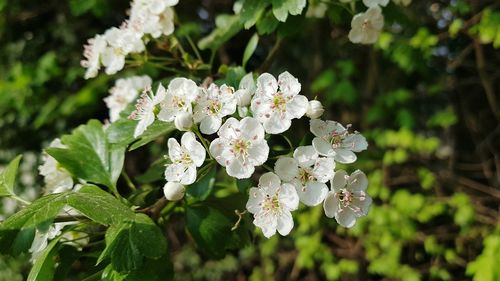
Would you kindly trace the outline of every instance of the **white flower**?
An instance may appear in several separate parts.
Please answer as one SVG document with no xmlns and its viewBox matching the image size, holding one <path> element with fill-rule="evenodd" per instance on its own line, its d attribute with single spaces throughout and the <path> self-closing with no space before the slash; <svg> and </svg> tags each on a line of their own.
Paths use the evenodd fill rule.
<svg viewBox="0 0 500 281">
<path fill-rule="evenodd" d="M 238 108 L 238 112 L 239 116 L 243 118 L 243 117 L 247 116 L 248 111 L 248 107 L 251 103 L 252 96 L 254 95 L 256 88 L 252 73 L 249 73 L 243 77 L 239 84 L 239 88 L 234 94 L 237 101 Z"/>
<path fill-rule="evenodd" d="M 287 72 L 280 74 L 277 81 L 271 74 L 265 73 L 261 74 L 257 79 L 257 87 L 255 96 L 251 104 L 251 110 L 253 114 L 263 125 L 266 132 L 270 134 L 276 134 L 281 133 L 289 129 L 291 125 L 291 120 L 295 118 L 300 118 L 306 113 L 308 105 L 308 101 L 306 97 L 298 94 L 301 89 L 301 85 L 296 78 Z"/>
<path fill-rule="evenodd" d="M 200 123 L 200 131 L 206 135 L 214 134 L 221 126 L 223 117 L 233 114 L 236 110 L 236 101 L 232 88 L 225 85 L 223 85 L 219 88 L 216 84 L 211 84 L 207 90 L 204 90 L 204 94 L 199 99 L 194 109 L 194 115 L 193 115 L 195 123 Z"/>
<path fill-rule="evenodd" d="M 167 164 L 165 172 L 165 177 L 168 182 L 177 182 L 183 185 L 188 185 L 194 183 L 197 175 L 196 168 L 201 166 L 205 160 L 206 152 L 202 144 L 197 141 L 193 132 L 187 132 L 183 134 L 180 145 L 175 138 L 170 138 L 168 141 L 168 151 L 169 157 L 173 164 Z"/>
<path fill-rule="evenodd" d="M 127 78 L 118 79 L 115 83 L 114 87 L 109 90 L 110 95 L 104 99 L 106 104 L 109 109 L 109 117 L 111 122 L 118 120 L 120 114 L 127 106 L 129 104 L 136 99 L 140 92 L 144 89 L 151 86 L 152 82 L 151 78 L 146 75 L 142 76 L 135 76 Z"/>
<path fill-rule="evenodd" d="M 174 124 L 177 129 L 181 131 L 186 131 L 190 130 L 193 124 L 193 117 L 191 113 L 187 112 L 182 112 L 178 114 L 174 121 Z"/>
<path fill-rule="evenodd" d="M 381 6 L 385 7 L 389 2 L 389 0 L 363 0 L 363 4 L 367 7 L 375 7 L 380 5 Z"/>
<path fill-rule="evenodd" d="M 299 198 L 293 186 L 287 183 L 282 184 L 278 176 L 270 172 L 260 176 L 258 187 L 252 187 L 249 191 L 249 199 L 246 205 L 247 210 L 254 215 L 254 219 L 253 223 L 262 230 L 264 236 L 268 238 L 274 235 L 277 231 L 283 236 L 288 235 L 293 228 L 294 224 L 291 212 L 298 208 Z"/>
<path fill-rule="evenodd" d="M 310 130 L 316 137 L 314 138 L 312 143 L 317 152 L 321 155 L 334 158 L 338 162 L 347 164 L 355 162 L 357 158 L 354 152 L 359 152 L 366 149 L 368 144 L 363 136 L 357 132 L 351 133 L 339 123 L 334 121 L 325 121 L 317 119 L 312 119 L 310 122 Z"/>
<path fill-rule="evenodd" d="M 253 174 L 255 167 L 263 164 L 267 160 L 269 152 L 269 148 L 267 143 L 264 138 L 264 129 L 257 119 L 249 117 L 245 117 L 240 121 L 234 118 L 229 118 L 221 127 L 218 132 L 219 137 L 212 142 L 210 146 L 210 152 L 219 164 L 226 168 L 228 175 L 239 179 L 248 178 Z"/>
<path fill-rule="evenodd" d="M 105 49 L 107 44 L 103 35 L 97 35 L 93 38 L 89 39 L 87 44 L 84 47 L 84 54 L 85 60 L 82 60 L 81 63 L 82 67 L 86 68 L 85 79 L 92 78 L 96 76 L 101 66 L 101 57 Z"/>
<path fill-rule="evenodd" d="M 56 159 L 55 159 L 49 155 L 44 153 L 43 158 L 43 164 L 39 166 L 40 175 L 44 176 L 45 186 L 45 191 L 47 194 L 52 193 L 58 193 L 70 190 L 73 188 L 73 180 L 71 174 L 65 169 L 60 166 Z M 56 148 L 66 148 L 66 146 L 61 143 L 60 139 L 56 138 L 50 143 L 49 147 Z"/>
<path fill-rule="evenodd" d="M 174 29 L 174 13 L 171 7 L 176 5 L 179 2 L 176 0 L 134 0 L 131 6 L 130 25 L 137 30 L 145 34 L 150 34 L 153 38 L 157 38 L 162 35 L 169 35 L 173 33 Z"/>
<path fill-rule="evenodd" d="M 47 230 L 43 232 L 36 228 L 34 239 L 29 250 L 32 256 L 30 260 L 33 264 L 37 258 L 41 255 L 43 251 L 48 245 L 48 241 L 53 239 L 57 236 L 61 234 L 61 230 L 64 228 L 65 224 L 63 223 L 56 223 L 49 226 Z"/>
<path fill-rule="evenodd" d="M 184 78 L 174 78 L 169 84 L 167 90 L 165 98 L 161 103 L 161 110 L 158 115 L 158 119 L 162 121 L 168 122 L 172 122 L 177 118 L 181 118 L 181 113 L 186 112 L 192 114 L 192 104 L 197 98 L 200 90 L 194 81 Z"/>
<path fill-rule="evenodd" d="M 335 164 L 332 158 L 320 158 L 315 149 L 311 146 L 303 146 L 297 148 L 294 153 L 293 158 L 289 157 L 280 157 L 275 164 L 275 173 L 285 182 L 292 183 L 295 187 L 300 199 L 300 201 L 309 206 L 315 206 L 323 202 L 328 192 L 328 188 L 326 184 L 333 176 L 334 172 Z"/>
<path fill-rule="evenodd" d="M 165 89 L 161 83 L 159 84 L 157 91 L 155 96 L 150 88 L 145 89 L 140 98 L 137 102 L 136 107 L 136 111 L 132 112 L 129 118 L 135 120 L 139 120 L 134 132 L 134 138 L 136 138 L 142 134 L 147 128 L 149 126 L 154 122 L 155 116 L 154 112 L 155 108 L 161 101 L 165 99 L 166 94 Z"/>
<path fill-rule="evenodd" d="M 167 200 L 172 201 L 177 201 L 181 200 L 184 196 L 185 192 L 185 186 L 179 183 L 175 182 L 167 182 L 163 188 L 164 194 Z"/>
<path fill-rule="evenodd" d="M 323 106 L 320 101 L 314 100 L 309 101 L 309 102 L 306 114 L 306 116 L 312 119 L 316 119 L 320 117 L 321 117 L 324 112 L 324 110 Z"/>
<path fill-rule="evenodd" d="M 363 216 L 367 215 L 372 199 L 365 193 L 368 183 L 366 176 L 364 173 L 358 170 L 354 172 L 349 177 L 344 170 L 338 170 L 335 174 L 331 182 L 331 190 L 325 200 L 323 205 L 326 216 L 331 218 L 335 217 L 336 221 L 341 225 L 348 228 L 354 226 L 357 218 Z"/>
<path fill-rule="evenodd" d="M 108 45 L 105 49 L 102 56 L 102 63 L 106 68 L 105 72 L 109 75 L 114 74 L 123 68 L 125 63 L 125 57 L 130 53 L 136 53 L 144 51 L 145 47 L 142 38 L 142 33 L 135 31 L 135 30 L 124 25 L 120 28 L 113 27 L 107 30 L 104 35 Z"/>
<path fill-rule="evenodd" d="M 412 1 L 413 0 L 393 0 L 394 3 L 398 5 L 408 6 Z"/>
<path fill-rule="evenodd" d="M 372 44 L 376 42 L 384 24 L 384 18 L 381 11 L 380 7 L 377 6 L 369 8 L 365 13 L 360 13 L 354 16 L 351 22 L 351 29 L 348 36 L 350 41 L 354 43 L 368 44 Z"/>
</svg>

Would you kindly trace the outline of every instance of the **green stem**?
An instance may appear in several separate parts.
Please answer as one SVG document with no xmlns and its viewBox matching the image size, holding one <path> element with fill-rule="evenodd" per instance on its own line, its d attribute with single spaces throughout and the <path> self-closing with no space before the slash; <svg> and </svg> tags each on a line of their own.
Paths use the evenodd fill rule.
<svg viewBox="0 0 500 281">
<path fill-rule="evenodd" d="M 269 171 L 271 172 L 275 172 L 274 171 L 272 168 L 265 164 L 263 164 L 262 167 L 263 167 Z"/>
<path fill-rule="evenodd" d="M 189 35 L 186 35 L 187 40 L 194 52 L 197 58 L 203 63 L 204 63 L 202 58 L 198 50 L 198 49 L 194 43 Z"/>
<path fill-rule="evenodd" d="M 194 127 L 193 131 L 200 140 L 202 143 L 206 151 L 210 158 L 211 159 L 213 159 L 212 155 L 210 153 L 208 144 L 206 143 L 206 139 L 202 136 L 197 127 L 195 125 L 195 129 Z"/>
<path fill-rule="evenodd" d="M 136 187 L 133 183 L 128 175 L 125 171 L 126 170 L 122 170 L 121 174 L 124 179 L 126 182 L 129 188 L 134 191 L 138 189 Z"/>
<path fill-rule="evenodd" d="M 22 198 L 17 196 L 18 195 L 12 195 L 11 198 L 16 200 L 26 205 L 30 205 L 31 203 L 31 202 L 26 200 Z"/>
</svg>

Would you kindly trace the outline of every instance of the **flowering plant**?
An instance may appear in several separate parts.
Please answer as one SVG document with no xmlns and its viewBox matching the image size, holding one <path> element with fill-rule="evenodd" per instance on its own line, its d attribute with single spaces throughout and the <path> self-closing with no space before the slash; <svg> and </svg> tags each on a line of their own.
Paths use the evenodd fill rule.
<svg viewBox="0 0 500 281">
<path fill-rule="evenodd" d="M 304 206 L 323 206 L 325 215 L 347 229 L 353 227 L 359 218 L 367 215 L 372 200 L 366 192 L 368 180 L 359 169 L 349 175 L 345 170 L 356 161 L 358 153 L 367 149 L 368 143 L 362 134 L 335 121 L 320 119 L 325 111 L 321 102 L 303 94 L 300 79 L 287 71 L 271 74 L 262 69 L 246 72 L 246 65 L 256 48 L 260 35 L 271 33 L 290 16 L 301 15 L 307 1 L 285 1 L 280 5 L 272 1 L 238 1 L 234 6 L 234 15 L 221 15 L 216 20 L 216 28 L 195 45 L 189 35 L 179 38 L 175 33 L 175 25 L 181 26 L 174 10 L 177 0 L 135 0 L 131 3 L 129 18 L 118 27 L 113 27 L 89 40 L 84 49 L 82 64 L 86 79 L 95 78 L 103 68 L 105 75 L 115 75 L 127 67 L 136 67 L 141 74 L 117 79 L 104 101 L 109 110 L 109 118 L 103 123 L 94 119 L 56 140 L 44 151 L 44 163 L 39 169 L 46 182 L 45 195 L 30 203 L 14 193 L 14 178 L 20 158 L 16 158 L 0 175 L 1 194 L 19 201 L 26 206 L 1 224 L 1 244 L 7 246 L 22 240 L 32 256 L 33 268 L 28 279 L 52 278 L 54 271 L 54 258 L 63 247 L 70 246 L 82 251 L 91 248 L 98 254 L 97 263 L 102 269 L 99 273 L 103 280 L 139 280 L 142 274 L 149 274 L 147 280 L 163 280 L 171 275 L 165 235 L 160 227 L 176 213 L 185 213 L 186 228 L 202 253 L 219 258 L 227 251 L 248 243 L 252 224 L 268 239 L 275 234 L 288 235 L 294 228 L 293 212 Z M 351 23 L 352 28 L 347 37 L 354 43 L 371 44 L 377 40 L 384 23 L 380 6 L 386 6 L 388 1 L 364 1 L 368 11 L 354 16 Z M 238 31 L 254 27 L 259 31 L 250 40 L 245 50 L 241 66 L 220 66 L 218 73 L 212 73 L 214 53 Z M 154 144 L 160 144 L 159 155 L 142 176 L 130 179 L 125 164 L 126 152 Z M 211 51 L 210 62 L 206 62 L 203 51 Z M 271 20 L 260 16 L 264 14 L 271 15 Z"/>
</svg>

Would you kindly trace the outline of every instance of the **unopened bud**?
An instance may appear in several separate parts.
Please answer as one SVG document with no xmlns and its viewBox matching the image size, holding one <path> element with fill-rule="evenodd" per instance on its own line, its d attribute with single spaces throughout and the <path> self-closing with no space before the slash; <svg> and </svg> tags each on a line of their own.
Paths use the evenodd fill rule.
<svg viewBox="0 0 500 281">
<path fill-rule="evenodd" d="M 308 108 L 306 114 L 306 116 L 312 119 L 316 119 L 322 116 L 322 115 L 324 111 L 322 104 L 319 101 L 315 100 L 311 100 L 310 102 L 309 100 Z"/>
<path fill-rule="evenodd" d="M 167 182 L 163 188 L 164 194 L 167 200 L 173 201 L 177 201 L 181 200 L 184 196 L 185 192 L 185 188 L 182 184 L 175 182 Z"/>
<path fill-rule="evenodd" d="M 182 112 L 175 117 L 174 123 L 176 128 L 181 131 L 187 131 L 192 127 L 193 123 L 193 118 L 191 113 L 186 112 Z"/>
</svg>

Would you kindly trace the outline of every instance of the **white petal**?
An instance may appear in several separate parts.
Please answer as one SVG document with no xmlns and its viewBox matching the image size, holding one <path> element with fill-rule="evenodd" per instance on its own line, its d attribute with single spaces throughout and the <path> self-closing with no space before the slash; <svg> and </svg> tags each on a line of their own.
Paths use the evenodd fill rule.
<svg viewBox="0 0 500 281">
<path fill-rule="evenodd" d="M 187 168 L 181 178 L 180 183 L 184 185 L 188 185 L 193 184 L 196 180 L 197 174 L 196 170 L 196 166 L 192 164 L 192 165 L 187 166 Z"/>
<path fill-rule="evenodd" d="M 330 143 L 319 137 L 315 137 L 312 142 L 313 146 L 318 153 L 319 154 L 323 156 L 335 156 L 335 151 Z"/>
<path fill-rule="evenodd" d="M 263 188 L 267 194 L 272 195 L 274 195 L 276 192 L 281 186 L 281 181 L 279 177 L 275 174 L 271 172 L 270 172 L 263 174 L 259 179 L 259 187 Z"/>
<path fill-rule="evenodd" d="M 170 164 L 166 166 L 165 174 L 165 179 L 168 181 L 176 182 L 180 182 L 183 177 L 184 174 L 186 169 L 186 166 L 182 164 Z"/>
<path fill-rule="evenodd" d="M 275 112 L 273 113 L 272 113 L 269 119 L 264 122 L 264 126 L 265 132 L 269 133 L 270 134 L 278 134 L 283 132 L 289 129 L 291 125 L 291 119 L 287 118 L 285 114 L 277 113 L 279 112 Z"/>
<path fill-rule="evenodd" d="M 356 216 L 353 211 L 347 208 L 343 208 L 345 209 L 341 209 L 336 213 L 335 218 L 338 223 L 343 226 L 347 228 L 350 228 L 354 226 L 356 222 Z"/>
<path fill-rule="evenodd" d="M 246 205 L 246 209 L 251 213 L 254 214 L 260 211 L 261 210 L 261 206 L 260 205 L 263 201 L 265 197 L 260 188 L 252 187 L 249 191 L 249 198 Z"/>
<path fill-rule="evenodd" d="M 287 183 L 283 183 L 281 186 L 279 196 L 279 200 L 281 205 L 286 206 L 286 208 L 290 211 L 296 210 L 298 208 L 299 204 L 299 197 L 297 193 L 294 185 Z"/>
<path fill-rule="evenodd" d="M 216 133 L 219 128 L 220 128 L 222 121 L 222 119 L 218 117 L 212 116 L 206 116 L 201 122 L 200 126 L 200 130 L 203 134 L 210 135 Z"/>
<path fill-rule="evenodd" d="M 292 216 L 290 212 L 289 211 L 285 211 L 281 213 L 281 214 L 277 219 L 277 231 L 283 236 L 284 236 L 288 235 L 293 228 L 294 224 Z"/>
<path fill-rule="evenodd" d="M 347 172 L 343 170 L 339 170 L 335 172 L 332 180 L 331 181 L 331 188 L 333 191 L 337 191 L 337 192 L 345 187 L 347 182 Z"/>
<path fill-rule="evenodd" d="M 252 144 L 252 145 L 248 150 L 249 157 L 248 155 L 248 157 L 251 165 L 255 166 L 259 166 L 263 164 L 267 161 L 269 152 L 269 147 L 266 141 L 265 140 L 261 140 L 260 142 Z"/>
<path fill-rule="evenodd" d="M 367 149 L 368 144 L 365 138 L 365 137 L 358 133 L 354 133 L 356 134 L 351 134 L 346 137 L 342 142 L 342 147 L 346 148 L 355 152 L 359 152 Z"/>
<path fill-rule="evenodd" d="M 191 113 L 187 112 L 180 112 L 180 113 L 176 115 L 174 122 L 175 127 L 179 130 L 181 131 L 185 131 L 190 130 L 193 124 L 193 116 Z"/>
<path fill-rule="evenodd" d="M 313 169 L 312 173 L 315 178 L 320 182 L 325 183 L 331 179 L 333 179 L 332 178 L 334 174 L 335 163 L 333 158 L 319 158 L 316 162 Z"/>
<path fill-rule="evenodd" d="M 295 150 L 293 154 L 294 159 L 296 159 L 299 165 L 300 166 L 306 168 L 304 167 L 309 167 L 315 164 L 315 163 L 318 158 L 318 154 L 316 150 L 315 150 L 313 146 L 301 146 L 296 149 Z"/>
<path fill-rule="evenodd" d="M 228 139 L 233 139 L 237 137 L 235 129 L 236 130 L 240 128 L 240 121 L 239 121 L 235 118 L 232 117 L 227 119 L 225 123 L 221 126 L 218 132 L 218 136 Z M 245 120 L 246 118 L 242 119 Z"/>
<path fill-rule="evenodd" d="M 220 138 L 218 138 L 211 142 L 209 149 L 210 153 L 214 158 L 221 166 L 225 167 L 229 164 L 228 163 L 233 159 L 231 158 L 224 157 L 228 154 L 224 152 L 227 150 L 225 146 L 224 140 Z"/>
<path fill-rule="evenodd" d="M 296 95 L 291 101 L 286 104 L 286 110 L 288 114 L 294 118 L 298 119 L 305 115 L 307 111 L 308 107 L 308 101 L 306 97 L 302 95 Z"/>
<path fill-rule="evenodd" d="M 335 216 L 338 211 L 339 207 L 339 201 L 337 197 L 334 195 L 337 194 L 333 191 L 330 191 L 327 195 L 324 201 L 323 206 L 325 214 L 327 217 L 332 218 Z"/>
<path fill-rule="evenodd" d="M 262 232 L 265 237 L 269 238 L 275 234 L 276 232 L 277 224 L 277 220 L 274 216 L 262 215 L 256 215 L 253 222 L 257 227 L 261 228 Z"/>
<path fill-rule="evenodd" d="M 348 189 L 351 191 L 365 191 L 368 185 L 368 181 L 366 176 L 362 171 L 358 170 L 356 170 L 356 171 L 352 173 L 348 179 Z"/>
<path fill-rule="evenodd" d="M 255 142 L 260 141 L 264 139 L 265 132 L 263 127 L 257 119 L 250 117 L 244 117 L 240 122 L 240 128 L 242 137 L 253 142 Z"/>
<path fill-rule="evenodd" d="M 293 96 L 297 95 L 300 91 L 301 89 L 301 85 L 298 80 L 297 78 L 296 78 L 287 71 L 281 73 L 278 78 L 278 82 L 281 92 L 282 92 L 287 96 Z"/>
<path fill-rule="evenodd" d="M 369 208 L 372 202 L 372 198 L 369 196 L 365 194 L 362 195 L 364 196 L 358 197 L 357 196 L 353 199 L 352 204 L 352 205 L 359 208 L 361 212 L 357 213 L 358 218 L 360 216 L 365 216 L 368 214 Z"/>
<path fill-rule="evenodd" d="M 175 138 L 169 138 L 167 144 L 168 148 L 169 158 L 173 161 L 179 160 L 182 156 L 182 151 L 181 146 L 177 141 Z"/>
<path fill-rule="evenodd" d="M 275 78 L 271 74 L 267 73 L 262 73 L 257 79 L 257 84 L 256 95 L 265 95 L 269 97 L 270 97 L 277 92 L 278 88 L 278 83 Z"/>
<path fill-rule="evenodd" d="M 182 146 L 186 148 L 189 153 L 191 158 L 195 164 L 198 167 L 202 165 L 204 161 L 206 156 L 206 152 L 205 149 L 201 143 L 196 140 L 196 137 L 194 133 L 190 132 L 185 132 L 187 133 L 184 133 L 181 139 Z"/>
<path fill-rule="evenodd" d="M 301 202 L 308 206 L 316 206 L 320 204 L 324 200 L 328 193 L 328 188 L 325 183 L 315 182 L 310 182 L 304 187 L 295 187 Z"/>
<path fill-rule="evenodd" d="M 236 158 L 238 159 L 233 159 L 226 168 L 226 171 L 228 175 L 234 177 L 238 179 L 243 179 L 251 177 L 253 173 L 255 170 L 254 166 L 250 165 L 248 162 L 244 162 L 241 158 Z"/>
<path fill-rule="evenodd" d="M 347 164 L 349 164 L 355 162 L 357 158 L 355 154 L 355 153 L 350 150 L 344 149 L 335 149 L 335 155 L 333 156 L 335 160 L 336 161 L 340 163 Z"/>
<path fill-rule="evenodd" d="M 295 159 L 294 159 L 290 157 L 281 157 L 276 161 L 274 169 L 277 175 L 284 181 L 290 181 L 297 176 L 298 176 L 299 171 L 298 170 L 298 165 Z"/>
<path fill-rule="evenodd" d="M 170 122 L 174 121 L 177 111 L 172 108 L 168 107 L 162 107 L 160 111 L 157 116 L 159 120 L 166 122 Z"/>
<path fill-rule="evenodd" d="M 154 115 L 151 111 L 151 113 L 145 114 L 141 120 L 138 123 L 134 131 L 134 138 L 136 138 L 143 134 L 144 132 L 147 128 L 149 126 L 154 122 Z"/>
</svg>

